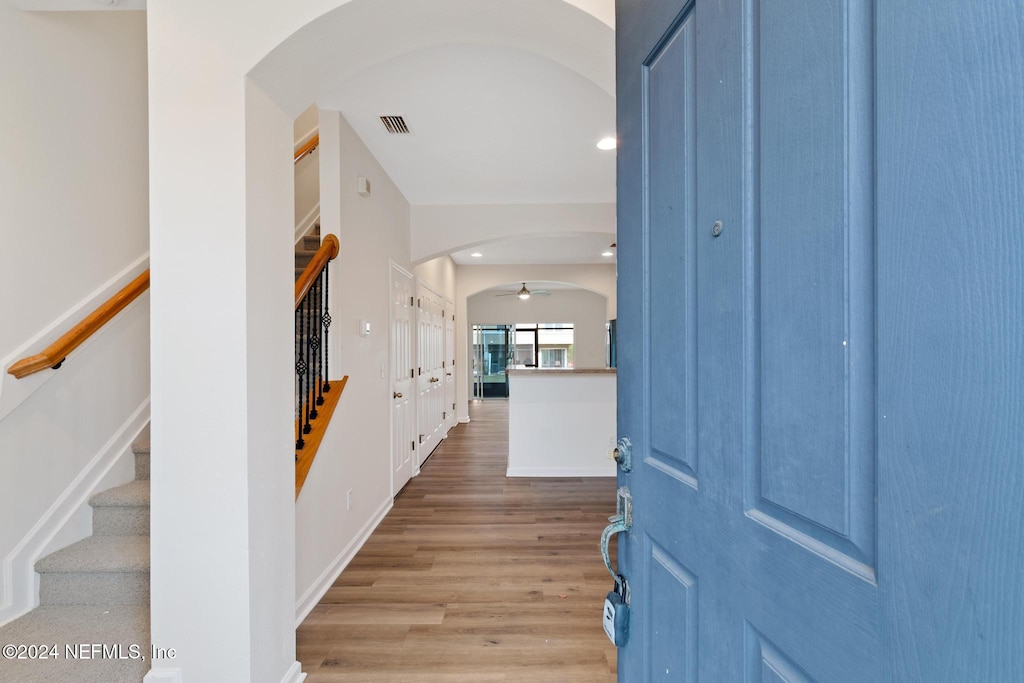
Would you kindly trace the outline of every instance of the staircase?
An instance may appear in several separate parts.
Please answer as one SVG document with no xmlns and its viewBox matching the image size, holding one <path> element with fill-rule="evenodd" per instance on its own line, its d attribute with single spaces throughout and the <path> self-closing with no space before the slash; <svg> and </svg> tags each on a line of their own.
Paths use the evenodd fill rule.
<svg viewBox="0 0 1024 683">
<path fill-rule="evenodd" d="M 295 247 L 295 280 L 298 280 L 307 265 L 308 265 L 319 248 L 321 243 L 320 224 L 319 219 L 310 231 L 299 240 Z"/>
<path fill-rule="evenodd" d="M 47 681 L 72 681 L 84 683 L 139 682 L 150 667 L 150 480 L 150 441 L 148 425 L 133 446 L 136 476 L 134 481 L 96 494 L 89 500 L 93 511 L 93 535 L 40 559 L 35 567 L 39 575 L 40 607 L 0 629 L 0 645 L 15 644 L 56 646 L 56 655 L 46 660 L 0 660 L 0 681 L 7 683 L 31 683 Z M 70 658 L 65 646 L 85 647 L 83 644 L 107 645 L 107 653 L 87 649 L 78 660 Z M 133 659 L 132 645 L 145 659 Z"/>
</svg>

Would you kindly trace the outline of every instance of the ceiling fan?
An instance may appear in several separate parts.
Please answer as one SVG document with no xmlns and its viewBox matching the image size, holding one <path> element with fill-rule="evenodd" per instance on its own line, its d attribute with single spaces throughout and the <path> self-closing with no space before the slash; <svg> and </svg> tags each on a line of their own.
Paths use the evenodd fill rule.
<svg viewBox="0 0 1024 683">
<path fill-rule="evenodd" d="M 532 290 L 528 289 L 524 281 L 521 288 L 518 291 L 496 294 L 496 296 L 517 296 L 522 300 L 526 300 L 533 296 L 550 296 L 550 291 L 543 289 L 538 289 Z"/>
</svg>

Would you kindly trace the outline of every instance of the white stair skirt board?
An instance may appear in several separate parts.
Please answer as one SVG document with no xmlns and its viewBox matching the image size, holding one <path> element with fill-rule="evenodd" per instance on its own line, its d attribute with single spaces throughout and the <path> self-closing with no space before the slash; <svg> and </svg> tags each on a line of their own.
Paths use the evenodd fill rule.
<svg viewBox="0 0 1024 683">
<path fill-rule="evenodd" d="M 0 607 L 0 626 L 32 610 L 38 603 L 38 583 L 34 565 L 47 551 L 50 544 L 78 510 L 88 506 L 89 499 L 97 491 L 105 477 L 122 458 L 133 458 L 132 445 L 150 419 L 150 400 L 148 396 L 100 450 L 5 559 L 3 563 L 3 576 L 5 594 L 11 598 Z M 69 540 L 68 543 L 88 537 L 92 530 Z"/>
<path fill-rule="evenodd" d="M 301 683 L 306 679 L 307 675 L 301 671 L 301 663 L 295 661 L 283 678 L 281 683 Z"/>
<path fill-rule="evenodd" d="M 389 497 L 379 508 L 360 530 L 356 536 L 330 564 L 307 591 L 299 598 L 296 608 L 296 629 L 330 588 L 344 569 L 348 565 L 365 543 L 369 537 L 393 507 L 394 499 Z"/>
<path fill-rule="evenodd" d="M 149 256 L 147 252 L 103 285 L 78 302 L 38 333 L 0 361 L 0 421 L 56 374 L 51 371 L 39 372 L 19 380 L 8 374 L 6 369 L 19 359 L 39 352 L 95 310 L 149 267 Z M 109 322 L 68 356 L 69 361 L 90 345 L 110 328 Z M 115 320 L 136 308 L 137 299 L 117 316 Z"/>
<path fill-rule="evenodd" d="M 180 669 L 159 668 L 153 668 L 144 678 L 142 683 L 182 683 L 182 673 Z"/>
<path fill-rule="evenodd" d="M 299 243 L 304 235 L 312 228 L 320 217 L 320 204 L 318 201 L 315 206 L 303 217 L 295 227 L 294 240 L 295 244 Z"/>
</svg>

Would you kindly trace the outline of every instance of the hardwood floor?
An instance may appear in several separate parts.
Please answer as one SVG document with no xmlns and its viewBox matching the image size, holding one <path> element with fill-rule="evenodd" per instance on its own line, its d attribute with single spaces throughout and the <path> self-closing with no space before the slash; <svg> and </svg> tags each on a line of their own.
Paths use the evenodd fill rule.
<svg viewBox="0 0 1024 683">
<path fill-rule="evenodd" d="M 508 406 L 505 401 L 472 402 L 470 423 L 457 426 L 396 499 L 394 508 L 298 630 L 298 657 L 310 683 L 446 683 L 610 683 L 616 680 L 616 652 L 601 628 L 603 598 L 612 584 L 598 552 L 599 534 L 615 510 L 615 479 L 506 479 Z"/>
</svg>

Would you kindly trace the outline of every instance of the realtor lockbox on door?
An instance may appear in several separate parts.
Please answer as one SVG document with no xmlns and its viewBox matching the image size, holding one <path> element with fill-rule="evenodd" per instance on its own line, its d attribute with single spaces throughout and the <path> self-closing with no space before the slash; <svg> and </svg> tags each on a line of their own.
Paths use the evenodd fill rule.
<svg viewBox="0 0 1024 683">
<path fill-rule="evenodd" d="M 607 595 L 604 606 L 603 621 L 603 627 L 606 634 L 616 647 L 624 647 L 628 634 L 629 607 L 628 602 L 628 585 L 623 577 L 619 575 L 612 590 Z"/>
</svg>

